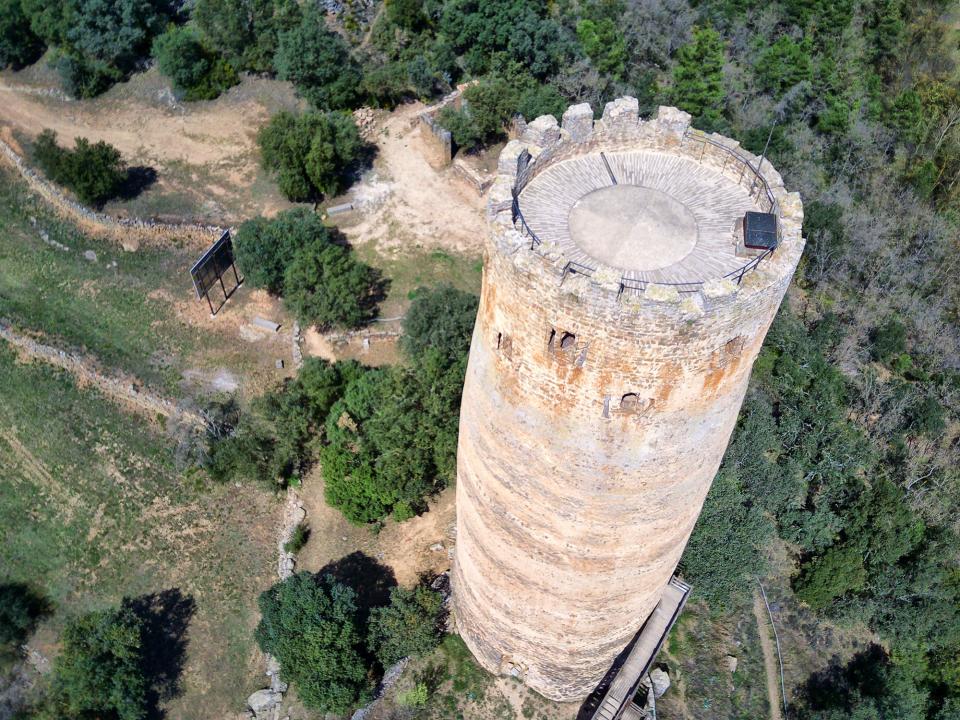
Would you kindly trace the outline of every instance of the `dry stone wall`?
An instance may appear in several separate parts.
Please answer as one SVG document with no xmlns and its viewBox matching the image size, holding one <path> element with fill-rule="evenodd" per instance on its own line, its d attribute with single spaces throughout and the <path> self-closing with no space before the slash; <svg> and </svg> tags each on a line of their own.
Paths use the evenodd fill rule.
<svg viewBox="0 0 960 720">
<path fill-rule="evenodd" d="M 185 243 L 198 249 L 205 248 L 221 236 L 225 228 L 197 223 L 167 223 L 148 219 L 115 217 L 94 211 L 67 197 L 61 190 L 41 176 L 37 171 L 29 167 L 24 160 L 8 143 L 0 138 L 0 156 L 22 176 L 30 188 L 53 207 L 60 216 L 76 224 L 82 231 L 94 236 L 113 240 L 129 251 L 137 250 L 141 244 L 154 245 L 168 245 L 172 242 Z"/>
<path fill-rule="evenodd" d="M 463 395 L 458 452 L 457 543 L 453 577 L 453 605 L 457 627 L 481 664 L 492 672 L 514 675 L 555 701 L 581 699 L 593 688 L 655 607 L 680 558 L 732 432 L 755 359 L 803 250 L 799 196 L 787 193 L 777 172 L 764 167 L 764 175 L 779 206 L 781 243 L 775 254 L 737 284 L 723 279 L 708 280 L 697 293 L 680 293 L 673 287 L 651 284 L 640 294 L 620 294 L 619 277 L 569 275 L 562 251 L 543 244 L 532 250 L 530 238 L 515 229 L 511 212 L 512 191 L 517 182 L 517 159 L 524 150 L 535 159 L 526 171 L 585 152 L 630 148 L 682 154 L 703 153 L 703 162 L 734 181 L 740 172 L 722 147 L 736 147 L 732 140 L 713 136 L 721 145 L 686 143 L 689 116 L 673 108 L 661 108 L 655 119 L 640 121 L 633 98 L 610 103 L 596 123 L 588 106 L 573 106 L 564 116 L 563 126 L 539 118 L 505 148 L 487 208 L 491 231 L 486 243 L 482 292 Z M 745 163 L 758 160 L 743 152 Z"/>
</svg>

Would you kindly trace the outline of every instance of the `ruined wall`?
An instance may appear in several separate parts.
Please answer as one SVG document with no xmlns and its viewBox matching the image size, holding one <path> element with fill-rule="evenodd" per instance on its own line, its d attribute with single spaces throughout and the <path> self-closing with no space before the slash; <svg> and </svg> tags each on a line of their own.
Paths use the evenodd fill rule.
<svg viewBox="0 0 960 720">
<path fill-rule="evenodd" d="M 671 288 L 650 285 L 642 295 L 618 297 L 618 278 L 562 275 L 567 260 L 553 247 L 535 249 L 511 224 L 510 199 L 520 151 L 547 159 L 614 145 L 688 154 L 701 149 L 682 145 L 689 115 L 664 107 L 656 120 L 644 122 L 617 100 L 594 125 L 589 107 L 577 106 L 565 115 L 563 130 L 541 117 L 505 149 L 489 201 L 491 232 L 486 245 L 482 293 L 463 395 L 458 453 L 457 543 L 453 582 L 453 605 L 457 627 L 481 664 L 493 672 L 515 674 L 540 693 L 557 700 L 581 699 L 594 687 L 655 606 L 682 553 L 731 434 L 755 358 L 791 278 L 803 246 L 799 197 L 786 193 L 778 173 L 764 167 L 764 174 L 780 204 L 782 243 L 775 255 L 737 285 L 727 280 L 708 281 L 699 293 L 681 295 Z M 732 171 L 711 146 L 701 163 Z"/>
<path fill-rule="evenodd" d="M 173 243 L 184 243 L 199 250 L 208 246 L 222 235 L 224 228 L 196 223 L 168 223 L 149 219 L 116 217 L 94 211 L 69 198 L 54 184 L 45 179 L 40 173 L 29 167 L 22 157 L 6 142 L 0 138 L 0 156 L 21 175 L 31 189 L 50 205 L 57 214 L 76 225 L 82 231 L 92 236 L 115 241 L 128 251 L 137 250 L 141 244 L 167 246 Z"/>
</svg>

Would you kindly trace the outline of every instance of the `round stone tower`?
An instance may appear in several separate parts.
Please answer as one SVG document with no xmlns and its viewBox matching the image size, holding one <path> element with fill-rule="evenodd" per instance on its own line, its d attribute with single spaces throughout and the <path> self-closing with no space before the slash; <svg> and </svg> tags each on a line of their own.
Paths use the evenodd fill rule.
<svg viewBox="0 0 960 720">
<path fill-rule="evenodd" d="M 550 699 L 571 701 L 588 695 L 655 608 L 679 561 L 732 432 L 755 359 L 801 256 L 802 209 L 798 194 L 786 192 L 778 172 L 731 140 L 690 129 L 690 115 L 662 106 L 653 120 L 639 120 L 636 99 L 624 97 L 608 104 L 596 123 L 588 104 L 568 108 L 560 128 L 553 117 L 539 117 L 503 150 L 489 202 L 482 292 L 463 393 L 458 454 L 457 543 L 452 585 L 456 625 L 479 662 L 492 672 L 513 674 Z"/>
</svg>

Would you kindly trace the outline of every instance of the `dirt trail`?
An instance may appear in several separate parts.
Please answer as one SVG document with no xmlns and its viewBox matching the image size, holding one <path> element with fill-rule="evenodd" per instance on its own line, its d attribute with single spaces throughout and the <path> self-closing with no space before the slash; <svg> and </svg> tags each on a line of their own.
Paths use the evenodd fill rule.
<svg viewBox="0 0 960 720">
<path fill-rule="evenodd" d="M 112 102 L 108 112 L 98 101 L 60 101 L 35 94 L 0 75 L 0 121 L 32 136 L 47 128 L 56 131 L 62 140 L 71 140 L 76 136 L 83 136 L 93 140 L 104 140 L 116 146 L 126 157 L 160 166 L 169 161 L 178 161 L 192 164 L 249 161 L 248 154 L 253 147 L 256 129 L 266 117 L 266 110 L 253 101 L 232 105 L 226 113 L 225 100 L 194 104 L 189 111 L 151 107 L 132 99 Z"/>
<path fill-rule="evenodd" d="M 770 636 L 769 620 L 765 606 L 759 590 L 755 588 L 753 592 L 753 611 L 757 624 L 764 663 L 768 700 L 770 711 L 770 720 L 782 720 L 779 674 L 777 664 L 775 648 Z"/>
<path fill-rule="evenodd" d="M 371 140 L 376 143 L 378 150 L 373 173 L 351 189 L 351 196 L 362 205 L 366 202 L 373 206 L 358 223 L 342 228 L 354 242 L 375 241 L 381 253 L 414 247 L 437 248 L 474 255 L 479 254 L 486 229 L 483 214 L 484 200 L 448 169 L 439 171 L 432 168 L 423 155 L 417 118 L 424 106 L 418 102 L 401 106 L 379 123 Z"/>
</svg>

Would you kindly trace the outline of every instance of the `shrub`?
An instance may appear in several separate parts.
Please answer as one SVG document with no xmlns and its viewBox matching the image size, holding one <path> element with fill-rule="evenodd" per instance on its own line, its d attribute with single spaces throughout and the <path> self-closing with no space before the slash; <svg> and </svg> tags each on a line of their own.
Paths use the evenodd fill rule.
<svg viewBox="0 0 960 720">
<path fill-rule="evenodd" d="M 44 48 L 44 42 L 32 30 L 29 17 L 25 13 L 20 0 L 0 0 L 0 69 L 11 66 L 15 69 L 31 64 L 42 55 Z"/>
<path fill-rule="evenodd" d="M 371 613 L 368 640 L 369 650 L 376 655 L 385 669 L 407 656 L 426 654 L 438 646 L 442 635 L 440 624 L 443 602 L 439 593 L 425 586 L 419 586 L 413 589 L 392 588 L 389 606 L 374 609 Z"/>
<path fill-rule="evenodd" d="M 429 689 L 426 683 L 422 682 L 418 682 L 413 687 L 397 694 L 397 702 L 400 706 L 405 707 L 416 708 L 425 706 L 429 699 Z"/>
<path fill-rule="evenodd" d="M 329 575 L 321 577 L 305 572 L 300 572 L 273 586 L 259 596 L 261 618 L 254 635 L 260 648 L 278 659 L 283 677 L 297 686 L 298 697 L 308 706 L 318 710 L 343 715 L 370 696 L 372 685 L 362 651 L 362 635 L 357 623 L 356 597 L 353 590 L 337 582 Z"/>
<path fill-rule="evenodd" d="M 289 553 L 296 554 L 307 544 L 311 533 L 309 526 L 302 522 L 297 524 L 289 540 L 284 545 L 284 551 Z"/>
<path fill-rule="evenodd" d="M 352 59 L 345 41 L 337 34 L 327 29 L 325 16 L 318 5 L 310 4 L 300 22 L 280 35 L 274 65 L 279 78 L 293 82 L 300 94 L 318 109 L 331 110 L 355 107 L 358 102 L 362 76 L 359 65 Z"/>
<path fill-rule="evenodd" d="M 119 150 L 102 141 L 92 144 L 85 138 L 76 138 L 75 148 L 71 150 L 60 147 L 56 141 L 56 133 L 46 129 L 39 135 L 34 148 L 34 158 L 50 179 L 71 189 L 82 203 L 100 207 L 108 200 L 118 195 L 127 175 Z"/>
<path fill-rule="evenodd" d="M 213 99 L 226 89 L 238 83 L 239 79 L 231 66 L 224 60 L 205 48 L 196 32 L 189 28 L 181 26 L 173 26 L 154 40 L 152 52 L 162 73 L 171 79 L 175 90 L 189 101 Z"/>
<path fill-rule="evenodd" d="M 143 720 L 146 716 L 148 704 L 148 684 L 141 668 L 143 658 L 141 646 L 142 622 L 130 608 L 90 613 L 69 621 L 61 636 L 61 650 L 54 662 L 51 701 L 56 717 L 114 717 L 120 720 Z"/>
<path fill-rule="evenodd" d="M 867 576 L 861 551 L 854 546 L 841 545 L 829 548 L 826 552 L 801 566 L 799 575 L 794 579 L 793 586 L 797 597 L 815 609 L 824 609 L 835 599 L 851 591 L 860 590 L 866 584 Z"/>
<path fill-rule="evenodd" d="M 284 272 L 292 262 L 297 251 L 318 237 L 328 239 L 329 231 L 318 215 L 305 208 L 297 208 L 282 212 L 272 219 L 258 217 L 243 223 L 238 230 L 234 243 L 235 259 L 244 276 L 245 280 L 255 287 L 262 288 L 275 295 L 283 294 L 284 287 Z"/>
<path fill-rule="evenodd" d="M 358 327 L 374 317 L 380 294 L 381 281 L 379 272 L 354 258 L 350 250 L 342 245 L 333 244 L 328 237 L 317 236 L 297 251 L 284 273 L 283 303 L 301 322 L 323 328 L 336 327 Z"/>
<path fill-rule="evenodd" d="M 279 34 L 296 25 L 300 18 L 300 10 L 296 0 L 197 0 L 192 15 L 207 42 L 228 61 L 232 68 L 260 73 L 268 73 L 274 70 L 273 61 L 277 46 Z"/>
<path fill-rule="evenodd" d="M 281 111 L 258 134 L 263 166 L 276 175 L 281 192 L 292 201 L 316 200 L 323 196 L 336 194 L 346 187 L 350 173 L 364 154 L 365 146 L 351 117 L 343 113 L 305 113 L 299 116 Z"/>
<path fill-rule="evenodd" d="M 475 295 L 458 290 L 448 285 L 442 285 L 431 289 L 418 287 L 413 301 L 403 321 L 403 334 L 400 341 L 402 350 L 411 358 L 418 358 L 429 348 L 435 349 L 443 356 L 455 361 L 467 354 L 477 313 L 478 299 Z"/>
<path fill-rule="evenodd" d="M 906 328 L 897 318 L 892 317 L 871 331 L 872 346 L 870 350 L 872 359 L 886 362 L 906 351 L 907 347 L 906 338 Z"/>
<path fill-rule="evenodd" d="M 40 596 L 27 586 L 21 583 L 5 583 L 0 585 L 0 650 L 4 646 L 19 645 L 31 634 L 39 618 L 48 612 L 46 601 Z"/>
</svg>

